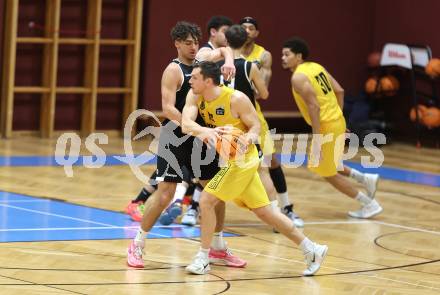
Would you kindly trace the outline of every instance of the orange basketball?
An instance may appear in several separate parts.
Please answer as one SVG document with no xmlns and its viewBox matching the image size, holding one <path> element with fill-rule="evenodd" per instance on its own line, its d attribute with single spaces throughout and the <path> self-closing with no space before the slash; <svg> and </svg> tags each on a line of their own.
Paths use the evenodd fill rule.
<svg viewBox="0 0 440 295">
<path fill-rule="evenodd" d="M 427 108 L 426 106 L 422 105 L 418 105 L 417 108 L 418 112 L 418 116 L 419 122 L 420 124 L 423 120 L 423 117 L 425 112 Z M 415 122 L 416 120 L 416 113 L 415 109 L 417 109 L 413 107 L 410 112 L 410 117 L 411 121 Z"/>
<path fill-rule="evenodd" d="M 369 94 L 371 94 L 375 92 L 376 91 L 377 83 L 377 77 L 372 77 L 368 78 L 365 84 L 365 91 Z"/>
<path fill-rule="evenodd" d="M 425 72 L 430 76 L 434 78 L 435 77 L 439 77 L 440 75 L 440 59 L 434 58 L 432 59 L 431 59 L 425 68 Z"/>
<path fill-rule="evenodd" d="M 429 128 L 433 128 L 438 127 L 440 126 L 440 109 L 439 109 L 435 107 L 430 107 L 425 110 L 423 117 L 423 124 Z"/>
<path fill-rule="evenodd" d="M 243 131 L 235 127 L 231 127 L 230 131 L 228 133 L 222 134 L 216 144 L 216 150 L 221 157 L 227 159 L 233 159 L 242 154 L 246 149 L 246 144 L 243 137 L 244 133 Z"/>
<path fill-rule="evenodd" d="M 436 73 L 434 72 L 432 63 L 430 62 L 426 65 L 425 70 L 426 74 L 431 77 L 433 78 L 436 77 Z"/>
<path fill-rule="evenodd" d="M 367 63 L 369 67 L 379 67 L 380 65 L 381 56 L 381 52 L 373 52 L 369 54 L 367 59 Z"/>
<path fill-rule="evenodd" d="M 440 76 L 440 59 L 436 58 L 434 59 L 432 59 L 432 63 L 433 71 L 437 74 L 435 75 Z"/>
<path fill-rule="evenodd" d="M 380 86 L 382 91 L 385 92 L 385 95 L 391 96 L 395 94 L 398 89 L 400 88 L 400 84 L 398 80 L 394 76 L 390 75 L 386 75 L 380 79 Z"/>
</svg>

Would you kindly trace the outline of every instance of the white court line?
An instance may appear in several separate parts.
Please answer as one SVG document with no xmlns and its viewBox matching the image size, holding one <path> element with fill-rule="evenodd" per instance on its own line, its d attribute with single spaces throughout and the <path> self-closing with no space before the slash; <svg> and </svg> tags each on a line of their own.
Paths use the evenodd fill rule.
<svg viewBox="0 0 440 295">
<path fill-rule="evenodd" d="M 372 221 L 368 220 L 344 220 L 340 221 L 321 221 L 309 222 L 305 222 L 304 221 L 305 225 L 316 225 L 337 224 L 369 224 L 373 223 Z M 261 223 L 254 223 L 234 224 L 226 224 L 223 226 L 228 227 L 258 227 L 269 226 L 264 223 L 263 222 Z"/>
<path fill-rule="evenodd" d="M 0 203 L 0 206 L 29 212 L 36 213 L 49 216 L 53 216 L 61 218 L 79 221 L 84 222 L 101 225 L 106 226 L 103 228 L 96 227 L 70 228 L 66 228 L 62 229 L 58 228 L 44 228 L 38 229 L 40 228 L 28 229 L 0 229 L 0 232 L 5 231 L 35 231 L 54 230 L 52 231 L 59 230 L 66 230 L 89 229 L 119 229 L 117 228 L 123 229 L 136 230 L 139 228 L 138 226 L 126 227 L 117 226 L 109 224 L 98 222 L 88 220 L 79 218 L 76 218 L 64 215 L 57 214 L 41 211 L 24 208 L 11 205 L 3 204 Z M 154 228 L 184 228 L 181 226 L 154 226 Z M 159 234 L 150 232 L 151 235 L 161 237 L 172 238 L 172 236 Z"/>
<path fill-rule="evenodd" d="M 52 201 L 57 202 L 64 202 L 64 200 L 60 199 L 52 199 L 38 198 L 40 199 L 30 200 L 20 200 L 4 199 L 0 200 L 0 203 L 29 203 L 48 202 Z M 85 198 L 81 199 L 75 199 L 75 201 L 95 201 L 98 199 L 94 198 Z M 105 200 L 121 200 L 122 197 L 115 197 L 111 198 L 109 197 L 105 197 Z M 83 205 L 77 203 L 74 205 Z"/>
<path fill-rule="evenodd" d="M 440 288 L 435 287 L 433 286 L 429 286 L 423 285 L 419 283 L 415 284 L 415 283 L 408 282 L 394 279 L 382 277 L 377 274 L 356 274 L 359 275 L 365 275 L 371 278 L 376 279 L 394 282 L 397 283 L 401 283 L 412 286 L 425 288 L 433 290 L 440 290 Z"/>
<path fill-rule="evenodd" d="M 52 231 L 83 230 L 102 230 L 123 229 L 127 229 L 132 231 L 136 231 L 139 227 L 138 226 L 134 227 L 112 226 L 110 227 L 75 227 L 53 228 L 36 228 L 14 229 L 0 229 L 0 232 L 18 232 L 39 231 Z M 172 236 L 159 234 L 151 232 L 147 233 L 150 235 L 168 238 L 172 238 Z"/>
<path fill-rule="evenodd" d="M 123 227 L 115 227 L 111 226 L 113 227 L 70 227 L 50 228 L 27 228 L 7 229 L 0 229 L 0 232 L 12 232 L 31 231 L 56 231 L 77 230 L 103 230 L 122 229 L 126 229 Z"/>
<path fill-rule="evenodd" d="M 75 257 L 81 256 L 79 257 L 84 256 L 83 254 L 71 253 L 67 253 L 56 251 L 47 252 L 49 251 L 43 251 L 24 249 L 16 249 L 16 251 L 24 253 L 41 255 L 42 254 L 50 255 L 67 256 L 77 256 Z"/>
<path fill-rule="evenodd" d="M 76 199 L 76 197 L 74 201 L 77 203 L 73 203 L 76 205 L 87 206 L 89 205 L 86 204 L 80 202 L 85 202 L 94 201 L 96 204 L 97 198 L 90 198 Z M 109 201 L 114 200 L 120 201 L 124 197 L 105 197 L 106 202 L 108 199 Z M 55 199 L 52 201 L 57 201 L 62 202 L 65 200 L 59 199 L 60 200 Z M 126 202 L 128 203 L 130 200 Z"/>
<path fill-rule="evenodd" d="M 378 224 L 398 228 L 427 233 L 438 235 L 440 235 L 440 232 L 413 227 L 406 226 L 374 220 L 343 220 L 341 221 L 327 221 L 305 222 L 305 225 L 315 225 L 338 224 Z M 76 218 L 68 216 L 51 213 L 19 207 L 0 203 L 0 206 L 41 214 L 51 216 L 84 222 L 101 225 L 114 228 L 119 228 L 119 227 L 109 224 L 87 220 L 86 219 Z M 262 222 L 257 224 L 226 224 L 225 227 L 231 226 L 240 227 L 265 226 Z"/>
<path fill-rule="evenodd" d="M 124 227 L 101 223 L 55 214 L 8 205 L 0 204 L 0 206 L 9 207 L 21 210 L 69 219 L 77 220 L 103 225 L 107 227 L 94 227 L 72 228 L 52 228 L 30 229 L 10 229 L 0 230 L 1 231 L 14 231 L 37 230 L 61 230 L 106 229 L 104 230 L 111 229 L 137 229 L 137 226 Z M 365 220 L 360 220 L 358 221 L 354 220 L 352 221 L 329 221 L 307 222 L 304 224 L 322 224 L 363 224 L 374 223 L 394 227 L 417 231 L 440 235 L 440 232 L 432 231 L 413 227 L 409 227 L 385 222 Z M 416 284 L 404 281 L 386 278 L 366 273 L 356 274 L 357 275 L 362 275 L 383 280 L 419 287 L 435 290 L 440 290 L 440 288 L 418 284 Z M 297 260 L 285 258 L 242 250 L 234 248 L 233 250 L 237 252 L 246 253 L 257 257 L 258 256 L 301 264 L 304 264 L 304 262 Z M 323 265 L 322 268 L 330 269 L 342 272 L 348 272 L 350 271 Z M 229 224 L 229 226 L 260 226 L 264 224 Z M 177 238 L 187 242 L 199 244 L 199 242 L 183 238 Z M 170 238 L 171 236 L 163 235 L 149 232 L 151 235 Z M 182 227 L 180 226 L 167 226 L 170 227 Z"/>
<path fill-rule="evenodd" d="M 435 287 L 416 284 L 409 282 L 392 279 L 387 278 L 379 276 L 378 274 L 358 273 L 349 273 L 353 271 L 351 270 L 347 270 L 330 267 L 323 265 L 320 267 L 323 268 L 335 270 L 341 272 L 349 272 L 346 274 L 351 275 L 362 275 L 370 277 L 379 279 L 384 280 L 401 283 L 418 287 L 422 287 L 432 289 L 440 290 L 440 288 L 435 288 Z M 304 265 L 303 261 L 294 260 L 292 259 L 288 259 L 280 257 L 258 253 L 251 252 L 243 250 L 235 249 L 230 248 L 234 251 L 249 254 L 256 256 L 260 256 L 269 258 L 274 259 L 282 260 L 283 261 L 292 262 Z M 372 273 L 376 270 L 371 270 Z M 368 262 L 364 262 L 367 263 L 368 265 Z"/>
<path fill-rule="evenodd" d="M 46 202 L 53 201 L 49 199 L 42 199 L 40 200 L 0 200 L 0 203 L 33 203 Z"/>
<path fill-rule="evenodd" d="M 440 289 L 432 286 L 421 285 L 420 283 L 416 284 L 410 282 L 393 279 L 381 277 L 377 274 L 361 273 L 349 273 L 353 270 L 346 270 L 330 267 L 323 265 L 322 264 L 321 269 L 325 269 L 323 268 L 335 270 L 341 272 L 347 272 L 347 275 L 354 275 L 365 276 L 382 280 L 398 283 L 404 284 L 417 287 L 420 287 L 433 290 L 440 290 Z M 290 262 L 292 262 L 304 265 L 304 262 L 302 261 L 291 259 L 284 258 L 277 256 L 268 255 L 242 250 L 235 248 L 229 248 L 234 251 L 253 255 L 254 256 L 259 256 Z M 201 244 L 197 241 L 181 238 L 177 238 L 191 243 Z M 372 273 L 376 270 L 371 270 Z M 405 269 L 400 269 L 405 271 Z"/>
<path fill-rule="evenodd" d="M 440 235 L 440 232 L 438 231 L 429 230 L 413 227 L 396 224 L 373 220 L 372 222 L 376 224 L 378 224 L 392 227 L 404 229 L 421 232 L 428 233 L 436 235 Z"/>
<path fill-rule="evenodd" d="M 15 206 L 12 205 L 0 204 L 0 206 L 29 212 L 36 213 L 44 215 L 57 217 L 67 219 L 79 221 L 84 222 L 101 225 L 110 227 L 114 226 L 114 225 L 103 223 L 92 221 L 84 219 L 71 217 L 69 216 L 56 214 L 47 212 L 29 209 Z"/>
<path fill-rule="evenodd" d="M 0 229 L 0 232 L 10 232 L 29 231 L 53 231 L 74 230 L 101 230 L 120 229 L 135 230 L 139 229 L 139 226 L 108 226 L 104 227 L 70 227 L 48 228 L 28 228 L 6 229 Z M 176 225 L 177 226 L 153 226 L 153 228 L 185 228 L 184 226 L 180 226 Z"/>
<path fill-rule="evenodd" d="M 404 229 L 408 230 L 421 232 L 428 233 L 436 235 L 440 235 L 440 232 L 438 231 L 429 230 L 421 228 L 407 226 L 374 220 L 348 220 L 344 221 L 329 221 L 303 222 L 307 225 L 321 225 L 344 224 L 377 224 L 391 227 Z M 225 227 L 263 227 L 267 225 L 263 223 L 249 223 L 247 224 L 225 224 Z"/>
<path fill-rule="evenodd" d="M 280 260 L 288 262 L 292 262 L 304 265 L 304 261 L 299 260 L 289 259 L 277 256 L 268 255 L 260 253 L 252 252 L 235 248 L 229 248 L 232 250 L 236 252 L 239 252 L 249 254 L 256 257 L 260 256 L 263 257 Z M 200 244 L 200 242 L 183 238 L 177 238 L 179 239 L 187 242 Z M 341 271 L 345 272 L 345 270 L 331 267 L 321 266 L 321 268 L 326 268 L 334 270 Z"/>
</svg>

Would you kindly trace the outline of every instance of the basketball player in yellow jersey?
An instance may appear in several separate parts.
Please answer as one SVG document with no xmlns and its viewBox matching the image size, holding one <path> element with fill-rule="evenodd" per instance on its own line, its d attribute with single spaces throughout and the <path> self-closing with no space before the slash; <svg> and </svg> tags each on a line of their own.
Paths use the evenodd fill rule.
<svg viewBox="0 0 440 295">
<path fill-rule="evenodd" d="M 261 123 L 260 143 L 265 159 L 265 163 L 270 162 L 269 173 L 278 195 L 279 202 L 283 213 L 291 219 L 297 227 L 304 227 L 304 222 L 293 210 L 293 205 L 289 199 L 285 177 L 280 164 L 275 154 L 275 148 L 274 143 L 271 137 L 266 135 L 270 134 L 268 124 L 262 112 L 257 100 L 255 107 Z M 254 63 L 258 66 L 265 82 L 268 89 L 272 73 L 271 67 L 272 65 L 272 57 L 269 51 L 257 44 L 255 42 L 259 34 L 258 25 L 257 21 L 251 17 L 244 17 L 239 23 L 247 32 L 248 38 L 241 51 L 241 52 L 245 59 Z"/>
<path fill-rule="evenodd" d="M 212 60 L 211 55 L 221 48 L 224 50 L 230 50 L 230 55 L 234 55 L 230 48 L 226 48 L 227 44 L 225 36 L 225 32 L 233 23 L 231 19 L 225 16 L 219 15 L 215 15 L 209 19 L 206 30 L 209 37 L 208 42 L 201 46 L 195 57 L 196 61 Z M 185 212 L 182 218 L 182 223 L 193 224 L 194 226 L 197 222 L 199 211 L 198 205 L 199 197 L 198 190 L 192 200 L 191 208 Z M 216 246 L 220 247 L 222 243 L 223 230 L 221 226 L 223 225 L 222 219 L 224 219 L 225 213 L 224 203 L 219 203 L 217 206 L 217 220 L 219 221 L 217 224 L 218 228 L 216 228 L 214 243 L 216 243 L 218 236 L 220 243 Z"/>
<path fill-rule="evenodd" d="M 377 187 L 378 174 L 364 174 L 354 169 L 342 165 L 342 158 L 344 147 L 346 124 L 342 112 L 344 91 L 338 82 L 319 64 L 307 61 L 309 50 L 305 41 L 295 36 L 284 43 L 282 51 L 282 65 L 284 69 L 288 69 L 292 71 L 291 81 L 293 96 L 304 119 L 312 127 L 313 137 L 308 166 L 310 170 L 321 176 L 338 190 L 351 198 L 358 200 L 362 206 L 360 210 L 348 213 L 351 217 L 360 218 L 371 218 L 384 210 L 374 198 Z M 366 194 L 356 189 L 344 176 L 350 176 L 366 186 Z M 332 141 L 325 141 L 321 147 L 317 141 L 318 135 L 332 135 Z"/>
<path fill-rule="evenodd" d="M 210 270 L 208 254 L 216 223 L 215 206 L 219 201 L 233 201 L 238 205 L 253 211 L 260 219 L 275 228 L 302 248 L 308 266 L 303 275 L 312 275 L 317 272 L 328 250 L 327 246 L 314 243 L 304 236 L 282 212 L 272 210 L 269 200 L 257 172 L 259 165 L 259 159 L 257 149 L 253 143 L 257 141 L 260 130 L 260 123 L 254 107 L 247 96 L 241 92 L 220 85 L 220 69 L 214 62 L 203 62 L 194 66 L 190 80 L 191 88 L 188 94 L 183 112 L 182 123 L 182 132 L 194 135 L 207 142 L 214 147 L 220 135 L 228 132 L 228 126 L 233 126 L 240 129 L 244 132 L 243 141 L 247 148 L 244 157 L 238 160 L 230 159 L 211 180 L 205 182 L 200 201 L 201 213 L 201 247 L 191 264 L 185 269 L 192 274 L 205 274 Z M 207 127 L 203 127 L 195 121 L 199 112 Z"/>
</svg>

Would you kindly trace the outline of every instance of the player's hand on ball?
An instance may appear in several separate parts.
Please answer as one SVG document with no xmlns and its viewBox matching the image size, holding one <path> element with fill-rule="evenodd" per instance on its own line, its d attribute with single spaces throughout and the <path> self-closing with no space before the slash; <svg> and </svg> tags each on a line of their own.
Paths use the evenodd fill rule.
<svg viewBox="0 0 440 295">
<path fill-rule="evenodd" d="M 218 130 L 211 128 L 206 127 L 202 130 L 204 131 L 197 136 L 200 138 L 209 146 L 213 148 L 215 148 L 217 143 L 218 142 L 220 138 L 220 134 Z"/>
</svg>

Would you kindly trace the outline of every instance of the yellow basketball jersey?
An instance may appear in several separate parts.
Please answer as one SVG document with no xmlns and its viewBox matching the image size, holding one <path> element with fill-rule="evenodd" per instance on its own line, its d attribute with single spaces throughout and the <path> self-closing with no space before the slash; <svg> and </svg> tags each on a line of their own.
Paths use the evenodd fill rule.
<svg viewBox="0 0 440 295">
<path fill-rule="evenodd" d="M 332 88 L 329 76 L 325 68 L 318 64 L 313 62 L 304 62 L 297 67 L 295 73 L 301 73 L 307 76 L 316 94 L 318 102 L 320 106 L 320 122 L 328 122 L 340 119 L 343 115 L 338 103 L 337 98 Z M 311 126 L 311 121 L 307 106 L 302 97 L 297 92 L 293 90 L 293 95 L 299 109 L 306 122 Z"/>
<path fill-rule="evenodd" d="M 232 126 L 238 128 L 244 132 L 247 132 L 247 128 L 239 118 L 234 117 L 231 111 L 231 96 L 235 90 L 225 86 L 221 86 L 221 94 L 217 98 L 212 101 L 206 101 L 203 96 L 199 96 L 198 103 L 199 112 L 207 126 L 213 128 L 221 126 Z"/>
<path fill-rule="evenodd" d="M 253 62 L 258 62 L 260 65 L 261 63 L 261 57 L 265 50 L 265 48 L 259 45 L 255 44 L 254 43 L 254 47 L 251 53 L 246 57 L 244 58 L 248 61 Z"/>
</svg>

